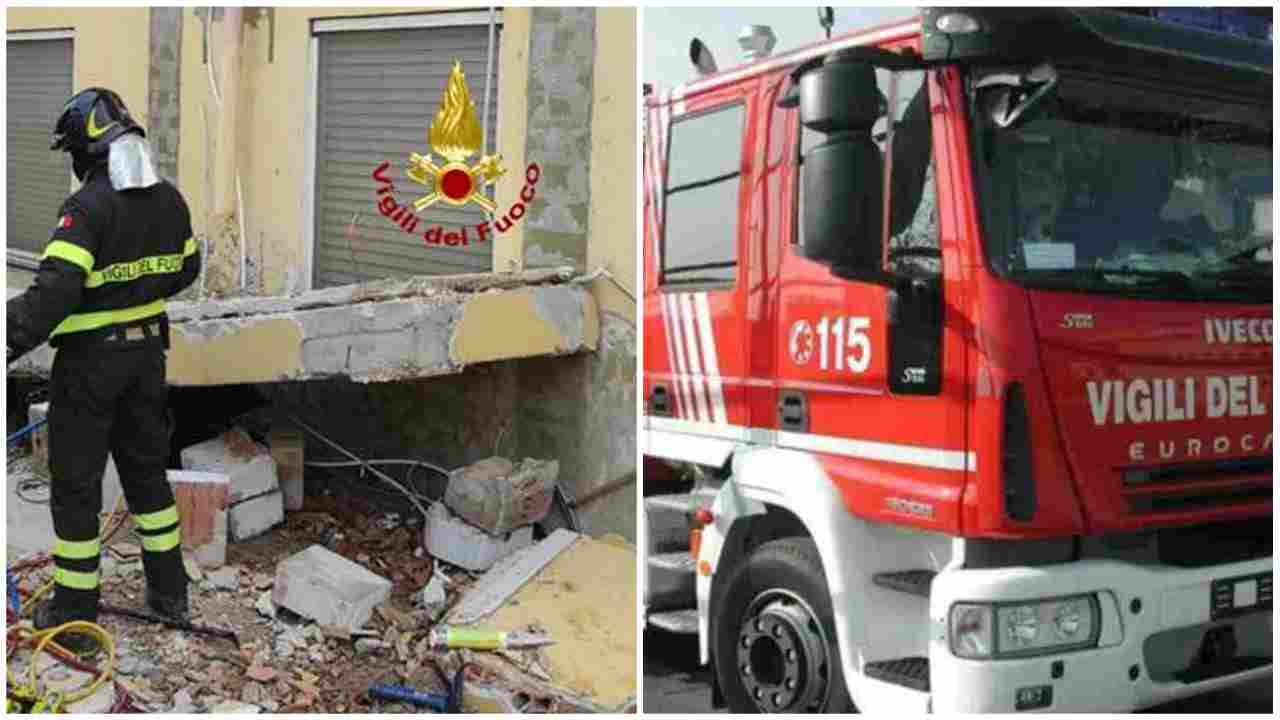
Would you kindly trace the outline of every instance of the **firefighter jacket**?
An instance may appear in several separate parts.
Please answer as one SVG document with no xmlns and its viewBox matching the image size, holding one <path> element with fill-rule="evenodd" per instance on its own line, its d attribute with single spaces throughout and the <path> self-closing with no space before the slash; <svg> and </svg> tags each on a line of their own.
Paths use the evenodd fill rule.
<svg viewBox="0 0 1280 720">
<path fill-rule="evenodd" d="M 147 333 L 142 339 L 169 347 L 165 300 L 191 285 L 200 272 L 200 258 L 192 233 L 189 210 L 179 191 L 166 180 L 146 188 L 116 191 L 111 184 L 105 164 L 91 170 L 82 187 L 63 204 L 51 239 L 44 251 L 33 286 L 7 303 L 7 340 L 11 358 L 24 353 L 48 340 L 53 347 L 95 343 L 144 323 L 163 328 L 157 336 Z"/>
</svg>

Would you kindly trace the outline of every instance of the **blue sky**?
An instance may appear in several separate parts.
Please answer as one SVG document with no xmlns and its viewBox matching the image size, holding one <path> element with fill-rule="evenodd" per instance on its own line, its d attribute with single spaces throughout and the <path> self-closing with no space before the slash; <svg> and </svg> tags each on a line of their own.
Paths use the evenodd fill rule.
<svg viewBox="0 0 1280 720">
<path fill-rule="evenodd" d="M 642 7 L 643 37 L 642 81 L 669 88 L 696 76 L 688 57 L 689 41 L 698 36 L 711 50 L 721 70 L 741 63 L 741 51 L 736 41 L 737 34 L 745 24 L 771 25 L 777 40 L 773 53 L 777 53 L 822 39 L 825 33 L 817 20 L 816 6 L 768 7 Z M 917 14 L 916 8 L 907 6 L 893 7 L 836 7 L 833 35 Z"/>
</svg>

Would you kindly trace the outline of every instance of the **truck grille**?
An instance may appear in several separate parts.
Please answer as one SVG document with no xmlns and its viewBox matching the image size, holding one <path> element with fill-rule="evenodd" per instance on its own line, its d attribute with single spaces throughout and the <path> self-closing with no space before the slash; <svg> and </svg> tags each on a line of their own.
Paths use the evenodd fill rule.
<svg viewBox="0 0 1280 720">
<path fill-rule="evenodd" d="M 1194 481 L 1217 480 L 1225 481 L 1251 475 L 1260 475 L 1270 471 L 1273 463 L 1271 456 L 1257 458 L 1239 459 L 1225 461 L 1190 463 L 1153 467 L 1131 467 L 1122 469 L 1123 484 L 1127 487 L 1147 486 Z"/>
<path fill-rule="evenodd" d="M 1132 514 L 1145 515 L 1193 511 L 1260 501 L 1272 497 L 1271 456 L 1264 457 L 1150 467 L 1121 467 L 1122 491 Z"/>
</svg>

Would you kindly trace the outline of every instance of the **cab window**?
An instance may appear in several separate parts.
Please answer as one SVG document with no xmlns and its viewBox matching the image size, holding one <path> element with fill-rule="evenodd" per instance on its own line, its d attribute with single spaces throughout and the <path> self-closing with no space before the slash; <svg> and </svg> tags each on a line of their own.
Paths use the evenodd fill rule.
<svg viewBox="0 0 1280 720">
<path fill-rule="evenodd" d="M 742 134 L 745 114 L 744 104 L 739 103 L 684 117 L 673 122 L 670 133 L 664 201 L 665 219 L 661 258 L 661 284 L 669 286 L 732 285 L 736 277 Z"/>
</svg>

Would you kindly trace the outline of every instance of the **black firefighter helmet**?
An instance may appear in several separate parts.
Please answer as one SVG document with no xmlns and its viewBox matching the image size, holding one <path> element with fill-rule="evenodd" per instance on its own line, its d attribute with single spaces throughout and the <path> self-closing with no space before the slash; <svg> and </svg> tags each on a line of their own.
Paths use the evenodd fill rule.
<svg viewBox="0 0 1280 720">
<path fill-rule="evenodd" d="M 93 86 L 78 93 L 65 104 L 54 128 L 51 150 L 59 150 L 96 157 L 105 156 L 111 142 L 127 133 L 134 132 L 145 137 L 145 130 L 134 121 L 123 101 L 114 91 Z"/>
</svg>

